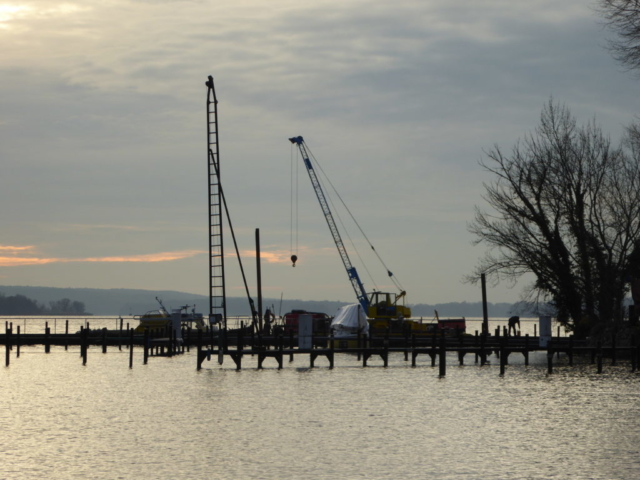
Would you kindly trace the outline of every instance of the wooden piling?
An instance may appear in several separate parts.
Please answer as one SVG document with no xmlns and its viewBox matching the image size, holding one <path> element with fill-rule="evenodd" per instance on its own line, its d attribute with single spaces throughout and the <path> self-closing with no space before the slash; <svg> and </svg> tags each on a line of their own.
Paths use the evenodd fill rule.
<svg viewBox="0 0 640 480">
<path fill-rule="evenodd" d="M 20 342 L 21 329 L 20 325 L 17 325 L 17 329 L 15 341 L 16 351 L 16 357 L 19 358 L 20 356 L 20 352 L 21 340 Z"/>
<path fill-rule="evenodd" d="M 80 347 L 81 352 L 82 362 L 83 366 L 87 364 L 87 360 L 88 340 L 88 328 L 85 328 L 81 327 L 81 349 Z"/>
<path fill-rule="evenodd" d="M 133 358 L 134 334 L 134 330 L 132 327 L 129 331 L 129 368 L 132 369 L 133 367 Z"/>
<path fill-rule="evenodd" d="M 573 354 L 574 356 L 573 348 L 573 335 L 570 335 L 569 337 L 569 341 L 567 353 L 569 358 L 569 366 L 573 366 Z"/>
<path fill-rule="evenodd" d="M 292 327 L 289 331 L 289 348 L 291 351 L 289 358 L 289 362 L 293 362 L 294 360 L 294 355 L 293 351 L 294 345 L 294 339 L 293 330 Z"/>
<path fill-rule="evenodd" d="M 439 361 L 439 377 L 445 377 L 446 373 L 446 341 L 443 330 L 440 338 Z"/>
<path fill-rule="evenodd" d="M 502 337 L 500 340 L 500 375 L 504 377 L 505 371 L 505 367 L 507 362 L 506 345 L 507 337 Z"/>
<path fill-rule="evenodd" d="M 105 326 L 102 330 L 102 353 L 105 354 L 107 353 L 107 329 Z"/>
<path fill-rule="evenodd" d="M 118 348 L 121 352 L 122 348 L 123 328 L 123 319 L 121 316 L 119 319 L 119 335 Z"/>
<path fill-rule="evenodd" d="M 149 352 L 150 336 L 149 329 L 145 328 L 144 332 L 143 343 L 144 350 L 143 357 L 143 363 L 145 366 L 148 362 Z"/>
<path fill-rule="evenodd" d="M 11 340 L 11 326 L 10 328 L 6 322 L 5 329 L 6 340 L 5 343 L 5 366 L 9 367 L 10 363 Z"/>
<path fill-rule="evenodd" d="M 65 321 L 65 351 L 69 350 L 68 349 L 69 337 L 69 321 L 67 318 Z"/>
<path fill-rule="evenodd" d="M 50 353 L 50 327 L 48 326 L 48 322 L 45 322 L 45 336 L 44 341 L 45 345 L 45 353 Z"/>
</svg>

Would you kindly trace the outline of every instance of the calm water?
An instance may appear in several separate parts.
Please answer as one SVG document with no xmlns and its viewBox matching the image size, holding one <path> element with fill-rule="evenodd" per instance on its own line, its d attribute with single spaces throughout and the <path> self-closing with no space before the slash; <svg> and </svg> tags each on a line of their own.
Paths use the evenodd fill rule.
<svg viewBox="0 0 640 480">
<path fill-rule="evenodd" d="M 353 356 L 337 355 L 335 368 L 329 371 L 327 359 L 316 359 L 316 369 L 308 369 L 309 357 L 301 356 L 278 371 L 275 359 L 266 359 L 263 371 L 256 370 L 257 359 L 246 357 L 240 372 L 228 358 L 222 367 L 212 360 L 197 372 L 195 352 L 171 358 L 152 358 L 142 366 L 142 350 L 136 350 L 133 369 L 128 368 L 128 351 L 112 349 L 104 356 L 98 347 L 90 349 L 88 363 L 83 368 L 78 350 L 53 347 L 48 356 L 41 347 L 22 348 L 20 359 L 12 355 L 11 365 L 0 370 L 0 479 L 52 478 L 57 479 L 335 479 L 428 479 L 637 479 L 640 468 L 640 377 L 623 363 L 598 375 L 590 364 L 568 367 L 561 358 L 553 376 L 546 375 L 546 356 L 533 354 L 530 367 L 523 367 L 521 356 L 512 355 L 505 377 L 500 377 L 497 359 L 481 369 L 469 356 L 461 368 L 453 354 L 448 359 L 447 378 L 439 378 L 428 357 L 418 357 L 418 366 L 412 369 L 401 354 L 391 356 L 389 368 L 383 368 L 381 359 L 371 358 L 366 369 Z"/>
</svg>

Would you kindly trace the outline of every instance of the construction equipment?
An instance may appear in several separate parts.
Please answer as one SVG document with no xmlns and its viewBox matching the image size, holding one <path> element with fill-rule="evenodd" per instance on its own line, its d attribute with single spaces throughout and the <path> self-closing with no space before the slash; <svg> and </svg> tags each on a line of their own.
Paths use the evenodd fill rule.
<svg viewBox="0 0 640 480">
<path fill-rule="evenodd" d="M 399 294 L 376 291 L 367 294 L 356 269 L 352 264 L 340 234 L 319 180 L 310 158 L 308 150 L 302 136 L 289 138 L 290 142 L 298 147 L 317 197 L 335 243 L 359 303 L 370 318 L 375 319 L 399 319 L 411 317 L 411 309 L 403 305 L 406 293 L 402 289 Z M 391 272 L 387 269 L 389 276 L 392 276 Z M 402 304 L 397 303 L 402 299 Z"/>
</svg>

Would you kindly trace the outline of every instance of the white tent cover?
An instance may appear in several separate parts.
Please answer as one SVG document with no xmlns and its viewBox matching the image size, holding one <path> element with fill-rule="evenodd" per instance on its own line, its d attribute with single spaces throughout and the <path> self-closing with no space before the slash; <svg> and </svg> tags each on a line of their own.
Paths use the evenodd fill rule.
<svg viewBox="0 0 640 480">
<path fill-rule="evenodd" d="M 369 325 L 367 321 L 367 317 L 364 310 L 360 304 L 352 304 L 340 308 L 333 319 L 331 324 L 331 328 L 336 337 L 345 336 L 351 336 L 360 333 L 364 334 L 369 332 Z"/>
</svg>

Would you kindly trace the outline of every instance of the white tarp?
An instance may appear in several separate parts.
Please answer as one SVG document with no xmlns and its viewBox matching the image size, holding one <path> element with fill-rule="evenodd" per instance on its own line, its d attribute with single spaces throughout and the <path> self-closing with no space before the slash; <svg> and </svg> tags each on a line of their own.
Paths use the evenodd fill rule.
<svg viewBox="0 0 640 480">
<path fill-rule="evenodd" d="M 330 327 L 336 337 L 355 335 L 359 333 L 368 333 L 369 327 L 366 314 L 360 304 L 352 304 L 340 308 L 333 319 Z"/>
</svg>

